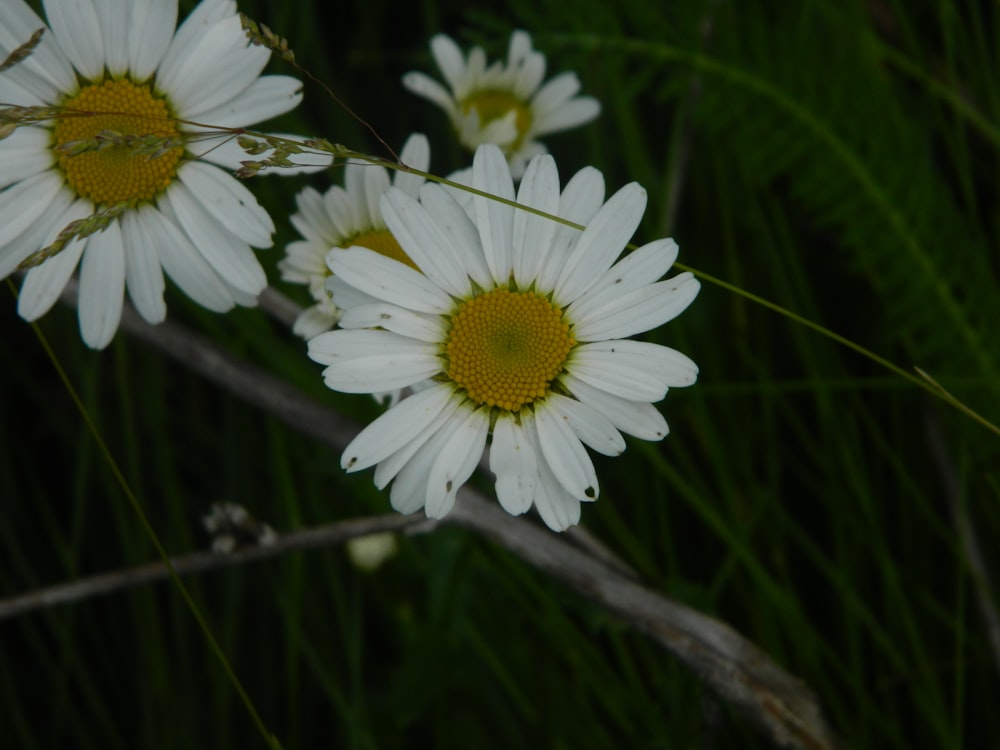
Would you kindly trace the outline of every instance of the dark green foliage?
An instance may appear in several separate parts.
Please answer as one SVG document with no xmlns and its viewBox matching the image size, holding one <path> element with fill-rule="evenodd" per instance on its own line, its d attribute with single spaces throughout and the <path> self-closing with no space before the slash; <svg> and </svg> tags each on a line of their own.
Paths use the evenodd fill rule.
<svg viewBox="0 0 1000 750">
<path fill-rule="evenodd" d="M 640 243 L 670 233 L 681 244 L 681 262 L 779 303 L 908 369 L 916 364 L 994 423 L 1000 420 L 1000 248 L 997 177 L 1000 142 L 1000 18 L 991 3 L 804 0 L 797 2 L 515 0 L 486 10 L 452 2 L 332 4 L 259 0 L 239 8 L 287 40 L 297 59 L 396 149 L 414 129 L 432 138 L 432 170 L 442 175 L 465 164 L 439 112 L 398 85 L 405 70 L 434 71 L 426 41 L 440 29 L 500 57 L 512 27 L 530 30 L 554 73 L 572 69 L 604 108 L 596 124 L 546 139 L 565 178 L 587 163 L 604 170 L 610 190 L 636 179 L 650 192 Z M 954 513 L 966 512 L 993 572 L 1000 524 L 1000 438 L 854 351 L 708 283 L 690 310 L 651 337 L 690 354 L 702 369 L 698 386 L 670 393 L 662 405 L 673 432 L 661 445 L 633 441 L 618 460 L 597 459 L 602 498 L 584 510 L 584 525 L 634 566 L 649 585 L 732 624 L 815 690 L 830 720 L 852 748 L 987 748 L 1000 744 L 997 667 Z M 400 552 L 372 575 L 361 572 L 336 548 L 190 578 L 192 593 L 266 724 L 287 749 L 313 747 L 753 748 L 765 744 L 674 661 L 626 626 L 477 536 L 450 529 L 400 540 Z M 209 544 L 198 523 L 213 501 L 235 500 L 280 531 L 388 510 L 367 472 L 346 477 L 330 452 L 122 335 L 101 355 L 83 350 L 72 310 L 56 309 L 40 323 L 169 552 L 183 553 Z M 235 748 L 266 747 L 180 598 L 168 583 L 0 622 L 0 745 L 21 748 Z M 0 383 L 0 596 L 152 560 L 156 555 L 8 291 L 0 295 Z M 169 316 L 362 421 L 378 413 L 369 400 L 330 393 L 300 343 L 254 309 L 213 317 L 169 290 Z M 314 86 L 303 107 L 275 126 L 384 156 L 377 139 Z M 271 281 L 304 303 L 300 289 L 280 284 L 274 264 L 295 234 L 286 219 L 303 184 L 324 188 L 341 173 L 248 182 L 277 223 L 276 249 L 262 253 Z"/>
</svg>

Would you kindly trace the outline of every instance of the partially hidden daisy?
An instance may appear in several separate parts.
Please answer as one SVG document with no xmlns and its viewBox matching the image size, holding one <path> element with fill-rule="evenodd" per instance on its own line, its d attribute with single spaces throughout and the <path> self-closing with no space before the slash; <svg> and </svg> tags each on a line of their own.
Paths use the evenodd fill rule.
<svg viewBox="0 0 1000 750">
<path fill-rule="evenodd" d="M 473 151 L 481 144 L 491 143 L 500 146 L 507 158 L 514 177 L 519 179 L 531 157 L 546 151 L 539 137 L 585 124 L 598 116 L 601 104 L 593 97 L 575 96 L 581 87 L 577 76 L 571 72 L 561 73 L 544 84 L 546 57 L 533 49 L 530 34 L 515 30 L 510 39 L 506 65 L 498 61 L 488 66 L 485 51 L 480 47 L 474 47 L 465 58 L 460 48 L 450 37 L 439 33 L 431 39 L 431 51 L 448 87 L 420 72 L 407 72 L 402 81 L 406 88 L 438 105 L 447 113 L 462 145 Z"/>
<path fill-rule="evenodd" d="M 270 247 L 274 224 L 250 192 L 228 172 L 246 157 L 234 143 L 220 143 L 219 132 L 194 123 L 229 128 L 249 126 L 292 109 L 301 100 L 301 82 L 286 76 L 260 75 L 271 54 L 264 48 L 250 46 L 232 0 L 203 0 L 177 29 L 177 0 L 44 0 L 47 25 L 21 0 L 0 2 L 0 60 L 42 28 L 41 42 L 28 58 L 0 74 L 1 106 L 54 107 L 53 118 L 19 127 L 0 144 L 0 279 L 10 274 L 27 257 L 52 243 L 72 222 L 103 214 L 115 217 L 100 231 L 70 240 L 61 251 L 26 273 L 19 296 L 18 313 L 30 322 L 48 311 L 79 266 L 79 320 L 83 340 L 94 349 L 106 347 L 118 327 L 126 286 L 133 304 L 146 320 L 155 324 L 165 319 L 164 271 L 194 300 L 213 311 L 225 311 L 236 305 L 254 305 L 267 280 L 252 248 Z M 92 145 L 98 138 L 145 140 L 148 148 L 139 151 L 121 140 L 96 150 Z"/>
<path fill-rule="evenodd" d="M 310 187 L 301 191 L 296 198 L 298 212 L 291 216 L 291 221 L 303 238 L 286 246 L 286 256 L 278 264 L 283 279 L 288 282 L 307 285 L 316 303 L 299 314 L 292 331 L 307 339 L 333 328 L 339 316 L 337 302 L 328 290 L 326 283 L 331 273 L 326 262 L 327 254 L 353 246 L 361 246 L 413 266 L 412 262 L 388 229 L 381 213 L 379 198 L 392 186 L 416 198 L 424 178 L 416 174 L 398 170 L 391 179 L 386 168 L 351 159 L 344 168 L 344 186 L 332 186 L 323 194 Z M 413 134 L 407 140 L 400 154 L 403 163 L 421 172 L 429 169 L 430 153 L 428 141 L 423 134 Z"/>
<path fill-rule="evenodd" d="M 534 505 L 549 528 L 562 530 L 579 521 L 581 503 L 598 498 L 598 480 L 586 447 L 611 457 L 624 452 L 623 432 L 647 440 L 661 440 L 668 432 L 666 421 L 653 405 L 672 387 L 694 384 L 698 368 L 687 356 L 668 347 L 627 338 L 668 321 L 684 310 L 699 292 L 699 281 L 687 272 L 659 281 L 676 259 L 677 245 L 670 239 L 655 240 L 618 259 L 639 224 L 647 202 L 644 189 L 632 182 L 605 201 L 603 175 L 592 167 L 579 171 L 561 191 L 556 165 L 549 155 L 536 156 L 529 164 L 516 195 L 510 170 L 499 148 L 488 144 L 476 150 L 471 187 L 586 227 L 582 231 L 477 194 L 470 214 L 440 186 L 425 182 L 417 199 L 394 188 L 380 199 L 385 224 L 420 271 L 361 247 L 330 254 L 328 261 L 336 278 L 374 301 L 345 309 L 338 329 L 310 340 L 309 356 L 325 366 L 324 380 L 331 389 L 352 393 L 384 391 L 430 380 L 428 386 L 405 398 L 366 427 L 345 450 L 341 465 L 351 473 L 375 465 L 374 483 L 381 489 L 391 483 L 392 507 L 407 514 L 422 508 L 433 519 L 447 515 L 490 441 L 489 462 L 500 504 L 511 514 L 522 514 Z"/>
</svg>

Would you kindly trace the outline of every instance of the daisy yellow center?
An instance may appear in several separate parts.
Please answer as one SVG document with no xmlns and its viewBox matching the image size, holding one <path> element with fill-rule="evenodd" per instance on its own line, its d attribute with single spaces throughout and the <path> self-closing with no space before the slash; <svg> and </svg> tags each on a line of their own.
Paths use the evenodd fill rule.
<svg viewBox="0 0 1000 750">
<path fill-rule="evenodd" d="M 353 238 L 347 245 L 364 247 L 372 250 L 384 256 L 401 262 L 416 270 L 421 271 L 405 252 L 389 230 L 373 230 L 361 234 Z"/>
<path fill-rule="evenodd" d="M 69 185 L 78 195 L 96 204 L 133 203 L 152 199 L 168 187 L 176 175 L 178 164 L 184 152 L 183 147 L 172 147 L 160 154 L 161 149 L 152 147 L 141 152 L 129 145 L 106 145 L 99 149 L 89 148 L 73 155 L 73 144 L 91 141 L 105 130 L 124 136 L 152 136 L 153 147 L 157 139 L 174 137 L 180 134 L 164 100 L 153 95 L 147 86 L 137 85 L 127 80 L 107 80 L 102 83 L 87 86 L 62 105 L 69 111 L 59 118 L 53 132 L 59 163 Z"/>
<path fill-rule="evenodd" d="M 461 103 L 463 114 L 468 114 L 474 109 L 478 115 L 480 126 L 483 127 L 496 120 L 506 117 L 513 110 L 515 114 L 514 122 L 518 135 L 509 148 L 516 150 L 526 135 L 532 123 L 531 111 L 527 103 L 523 100 L 506 91 L 496 90 L 483 90 L 472 94 Z"/>
<path fill-rule="evenodd" d="M 448 363 L 447 377 L 467 392 L 469 398 L 478 404 L 498 407 L 513 412 L 547 395 L 552 381 L 561 371 L 572 348 L 576 343 L 559 309 L 546 299 L 531 292 L 514 292 L 504 289 L 497 289 L 462 303 L 452 317 L 452 329 L 445 344 Z"/>
</svg>

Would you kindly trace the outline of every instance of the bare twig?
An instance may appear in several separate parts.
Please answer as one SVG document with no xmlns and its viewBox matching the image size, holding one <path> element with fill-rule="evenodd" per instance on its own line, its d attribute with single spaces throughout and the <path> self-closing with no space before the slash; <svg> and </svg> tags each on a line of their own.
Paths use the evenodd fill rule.
<svg viewBox="0 0 1000 750">
<path fill-rule="evenodd" d="M 260 294 L 259 301 L 260 309 L 291 330 L 297 317 L 302 311 L 302 307 L 286 296 L 272 287 L 268 287 Z"/>
<path fill-rule="evenodd" d="M 770 657 L 726 624 L 672 600 L 638 583 L 630 573 L 611 563 L 613 554 L 599 560 L 572 544 L 570 536 L 553 534 L 526 517 L 512 517 L 468 487 L 461 490 L 454 511 L 445 519 L 487 537 L 619 617 L 687 665 L 717 695 L 756 726 L 776 746 L 806 750 L 834 750 L 843 746 L 826 722 L 810 688 L 775 664 Z M 358 428 L 331 409 L 259 369 L 224 352 L 212 342 L 169 322 L 153 327 L 143 322 L 132 309 L 125 309 L 120 328 L 297 429 L 341 451 L 354 436 Z"/>
<path fill-rule="evenodd" d="M 171 562 L 177 575 L 185 575 L 215 570 L 240 564 L 281 556 L 287 553 L 337 545 L 354 538 L 374 533 L 406 530 L 435 523 L 419 517 L 393 514 L 368 518 L 354 519 L 295 531 L 277 536 L 273 542 L 266 545 L 244 547 L 230 554 L 203 551 L 172 558 Z M 22 615 L 38 609 L 77 602 L 97 596 L 113 593 L 170 578 L 169 572 L 164 562 L 154 562 L 134 567 L 79 579 L 67 583 L 35 590 L 20 596 L 0 600 L 0 619 Z"/>
<path fill-rule="evenodd" d="M 508 515 L 494 503 L 487 502 L 470 490 L 462 489 L 455 507 L 446 520 L 456 522 L 486 536 L 590 600 L 610 610 L 683 662 L 715 693 L 755 724 L 770 741 L 780 747 L 816 750 L 843 747 L 823 718 L 815 697 L 808 686 L 776 665 L 770 657 L 726 624 L 672 600 L 611 569 L 539 526 Z"/>
</svg>

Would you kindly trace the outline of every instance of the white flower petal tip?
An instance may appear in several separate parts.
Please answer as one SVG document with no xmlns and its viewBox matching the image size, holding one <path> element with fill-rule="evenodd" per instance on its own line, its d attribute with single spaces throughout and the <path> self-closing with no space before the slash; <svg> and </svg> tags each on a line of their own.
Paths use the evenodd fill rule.
<svg viewBox="0 0 1000 750">
<path fill-rule="evenodd" d="M 304 188 L 297 197 L 298 211 L 289 218 L 303 239 L 289 244 L 279 265 L 284 280 L 307 286 L 314 302 L 321 306 L 331 304 L 343 309 L 380 300 L 395 304 L 391 291 L 386 291 L 380 297 L 341 282 L 337 288 L 330 287 L 338 257 L 347 248 L 358 246 L 396 261 L 411 262 L 422 268 L 429 262 L 426 258 L 409 258 L 406 254 L 409 238 L 395 236 L 388 226 L 382 206 L 387 193 L 396 192 L 405 197 L 416 198 L 425 182 L 423 177 L 412 172 L 396 171 L 390 176 L 387 169 L 351 161 L 344 169 L 344 186 L 335 185 L 322 195 L 312 188 Z M 400 160 L 421 173 L 430 167 L 430 146 L 425 135 L 414 132 L 400 149 Z M 403 272 L 401 278 L 406 279 L 409 275 Z"/>
<path fill-rule="evenodd" d="M 451 397 L 448 387 L 438 386 L 415 394 L 403 400 L 366 427 L 345 449 L 341 463 L 342 468 L 349 472 L 362 470 L 382 461 L 411 441 L 446 408 Z"/>
<path fill-rule="evenodd" d="M 402 79 L 405 88 L 430 101 L 445 111 L 462 145 L 471 150 L 488 143 L 502 147 L 514 178 L 521 178 L 530 159 L 546 150 L 539 137 L 585 124 L 597 117 L 600 111 L 600 103 L 591 97 L 578 97 L 579 81 L 574 73 L 563 73 L 543 84 L 546 66 L 545 55 L 533 50 L 530 34 L 515 30 L 510 39 L 507 60 L 487 65 L 485 52 L 479 47 L 473 48 L 466 57 L 450 37 L 440 34 L 431 39 L 431 52 L 444 80 L 444 85 L 420 72 L 408 72 Z"/>
<path fill-rule="evenodd" d="M 566 233 L 549 222 L 482 198 L 460 205 L 447 189 L 425 184 L 415 194 L 382 185 L 378 203 L 387 226 L 420 270 L 361 247 L 333 248 L 324 259 L 332 275 L 322 285 L 342 308 L 341 329 L 320 334 L 309 342 L 309 357 L 324 365 L 325 382 L 338 391 L 376 394 L 406 385 L 414 390 L 364 429 L 343 454 L 342 467 L 351 472 L 374 466 L 376 487 L 389 487 L 391 506 L 406 514 L 422 508 L 431 519 L 446 516 L 489 443 L 489 463 L 499 504 L 514 516 L 535 508 L 548 527 L 560 531 L 580 521 L 581 504 L 597 500 L 601 489 L 589 450 L 613 458 L 626 450 L 624 434 L 655 441 L 668 435 L 668 425 L 654 405 L 670 388 L 694 384 L 699 370 L 689 357 L 668 347 L 626 338 L 678 315 L 698 295 L 698 281 L 688 272 L 660 281 L 676 258 L 677 246 L 670 240 L 655 240 L 618 259 L 641 218 L 646 194 L 638 185 L 626 186 L 605 203 L 603 178 L 594 170 L 582 170 L 560 193 L 556 164 L 547 154 L 529 163 L 516 198 L 532 209 L 571 216 L 586 228 Z M 510 168 L 494 145 L 478 149 L 470 178 L 474 186 L 501 196 L 515 195 Z M 326 217 L 333 224 L 361 206 L 342 204 L 346 190 L 335 198 L 343 213 Z M 304 213 L 316 210 L 318 193 L 304 193 L 299 201 Z M 445 43 L 440 56 L 452 54 Z"/>
<path fill-rule="evenodd" d="M 112 340 L 120 322 L 125 290 L 144 320 L 156 324 L 166 319 L 165 275 L 205 308 L 222 312 L 237 304 L 253 306 L 267 279 L 252 249 L 270 246 L 274 224 L 249 191 L 232 176 L 205 162 L 226 162 L 227 147 L 200 153 L 206 130 L 194 121 L 224 128 L 242 128 L 290 110 L 301 100 L 301 83 L 286 76 L 260 76 L 270 53 L 247 43 L 234 1 L 203 0 L 178 29 L 176 0 L 48 0 L 43 21 L 21 0 L 8 0 L 0 11 L 0 58 L 40 27 L 44 34 L 30 56 L 0 74 L 0 97 L 6 105 L 88 111 L 89 117 L 57 117 L 20 129 L 2 142 L 4 168 L 0 177 L 0 277 L 10 274 L 20 261 L 53 241 L 73 220 L 84 220 L 86 233 L 26 276 L 19 308 L 31 318 L 43 314 L 78 267 L 80 281 L 78 311 L 82 339 L 90 348 L 102 349 Z M 122 142 L 105 142 L 107 132 L 121 133 Z M 313 159 L 307 167 L 323 167 L 330 159 Z M 83 143 L 82 151 L 66 148 Z"/>
</svg>

